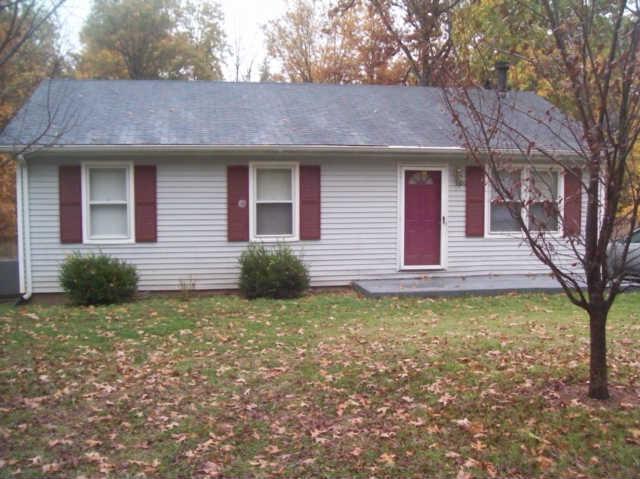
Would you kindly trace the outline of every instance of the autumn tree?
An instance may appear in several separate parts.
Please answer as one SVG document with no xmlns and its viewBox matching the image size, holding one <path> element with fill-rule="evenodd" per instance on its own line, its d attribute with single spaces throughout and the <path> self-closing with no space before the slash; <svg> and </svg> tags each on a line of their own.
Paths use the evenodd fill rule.
<svg viewBox="0 0 640 479">
<path fill-rule="evenodd" d="M 530 64 L 524 60 L 535 48 L 542 48 L 547 44 L 548 35 L 539 24 L 533 21 L 534 13 L 531 6 L 526 6 L 519 0 L 487 0 L 480 2 L 469 2 L 457 9 L 453 16 L 454 43 L 457 59 L 469 67 L 469 73 L 478 81 L 488 86 L 495 85 L 493 68 L 496 60 L 507 58 L 510 62 L 510 82 L 515 89 L 539 91 L 541 79 L 535 72 Z"/>
<path fill-rule="evenodd" d="M 469 156 L 484 169 L 492 192 L 491 201 L 508 212 L 514 225 L 535 256 L 550 269 L 572 303 L 585 310 L 589 317 L 590 337 L 590 368 L 589 397 L 600 399 L 609 398 L 606 338 L 606 327 L 609 310 L 624 287 L 631 235 L 636 226 L 640 201 L 638 169 L 632 152 L 640 131 L 640 78 L 638 74 L 638 45 L 640 41 L 640 10 L 638 4 L 626 0 L 585 2 L 574 0 L 529 2 L 521 0 L 517 9 L 527 12 L 530 28 L 545 33 L 542 48 L 520 48 L 515 56 L 518 61 L 527 63 L 550 91 L 548 97 L 561 99 L 569 118 L 553 108 L 536 117 L 521 99 L 525 96 L 498 90 L 485 90 L 470 73 L 474 67 L 458 70 L 448 78 L 457 86 L 444 90 L 444 96 Z M 519 129 L 514 112 L 538 123 L 539 131 Z M 587 219 L 583 227 L 566 214 L 567 207 L 580 210 L 584 206 Z M 554 150 L 537 138 L 540 131 L 553 135 L 562 148 Z M 558 174 L 564 176 L 565 196 L 560 195 Z M 507 15 L 505 22 L 519 22 Z M 564 234 L 553 233 L 554 225 Z"/>
<path fill-rule="evenodd" d="M 347 33 L 354 36 L 356 46 L 355 51 L 359 72 L 359 82 L 373 84 L 387 84 L 408 83 L 410 71 L 406 59 L 399 54 L 399 49 L 392 34 L 386 28 L 377 11 L 372 4 L 363 0 L 359 0 L 351 3 L 349 9 L 335 7 L 329 11 L 330 18 L 341 19 L 345 12 L 355 16 L 356 20 L 353 24 L 354 28 Z"/>
<path fill-rule="evenodd" d="M 223 15 L 219 5 L 210 1 L 198 2 L 187 0 L 95 0 L 91 12 L 81 33 L 81 37 L 84 47 L 77 60 L 78 75 L 82 77 L 115 79 L 119 78 L 140 79 L 222 79 L 222 62 L 227 49 L 224 32 L 222 27 Z"/>
<path fill-rule="evenodd" d="M 408 68 L 407 73 L 411 75 L 415 83 L 425 86 L 442 86 L 446 71 L 451 67 L 451 60 L 454 49 L 453 23 L 454 13 L 464 0 L 367 0 L 398 50 L 403 56 Z M 341 0 L 337 6 L 343 13 L 358 5 L 359 0 Z"/>
<path fill-rule="evenodd" d="M 342 83 L 396 83 L 402 81 L 404 74 L 403 67 L 398 68 L 396 49 L 373 9 L 359 1 L 345 9 L 333 8 L 330 3 L 317 0 L 295 0 L 282 17 L 265 24 L 265 33 L 269 56 L 281 63 L 283 74 L 287 80 L 297 82 Z"/>
<path fill-rule="evenodd" d="M 264 27 L 267 49 L 270 56 L 282 64 L 283 73 L 290 82 L 327 82 L 340 83 L 353 75 L 352 68 L 347 67 L 344 61 L 351 57 L 350 46 L 340 38 L 335 30 L 328 28 L 325 4 L 318 0 L 295 0 L 282 17 L 271 21 Z M 331 59 L 328 54 L 331 48 L 333 56 Z M 332 76 L 337 72 L 339 77 Z M 326 38 L 327 33 L 332 38 Z"/>
<path fill-rule="evenodd" d="M 535 91 L 563 109 L 570 109 L 573 104 L 567 90 L 555 88 L 555 79 L 537 69 L 544 63 L 528 61 L 532 58 L 541 58 L 549 53 L 551 37 L 545 25 L 538 21 L 543 9 L 541 2 L 524 2 L 520 0 L 485 0 L 481 2 L 466 2 L 456 9 L 453 20 L 454 44 L 456 63 L 467 66 L 469 75 L 485 86 L 495 86 L 493 68 L 496 60 L 507 60 L 510 64 L 510 83 L 514 89 Z"/>
<path fill-rule="evenodd" d="M 15 0 L 10 2 L 0 2 L 0 128 L 4 128 L 10 119 L 42 79 L 55 74 L 59 74 L 61 70 L 62 60 L 57 48 L 57 32 L 54 17 L 59 8 L 63 4 L 63 0 L 58 0 L 52 3 L 36 0 Z M 14 239 L 16 232 L 15 221 L 15 165 L 12 159 L 1 155 L 0 160 L 0 242 Z"/>
</svg>

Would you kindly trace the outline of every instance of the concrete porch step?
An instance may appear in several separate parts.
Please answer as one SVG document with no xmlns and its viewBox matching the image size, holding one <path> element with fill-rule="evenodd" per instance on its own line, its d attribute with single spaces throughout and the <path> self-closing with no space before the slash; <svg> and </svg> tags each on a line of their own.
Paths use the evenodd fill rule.
<svg viewBox="0 0 640 479">
<path fill-rule="evenodd" d="M 494 295 L 515 292 L 558 292 L 562 291 L 560 284 L 548 274 L 538 275 L 495 275 L 447 277 L 429 277 L 413 279 L 387 279 L 354 281 L 353 286 L 356 290 L 369 297 L 398 296 L 436 297 L 440 296 L 475 295 Z"/>
</svg>

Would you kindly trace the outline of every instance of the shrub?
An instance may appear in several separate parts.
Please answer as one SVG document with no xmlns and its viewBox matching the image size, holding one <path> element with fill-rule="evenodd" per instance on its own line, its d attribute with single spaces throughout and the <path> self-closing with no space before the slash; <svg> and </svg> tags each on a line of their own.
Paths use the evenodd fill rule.
<svg viewBox="0 0 640 479">
<path fill-rule="evenodd" d="M 115 258 L 102 254 L 92 254 L 83 256 L 79 253 L 74 253 L 66 258 L 61 268 L 60 275 L 60 281 L 63 288 L 74 304 L 87 305 L 109 304 L 122 302 L 132 299 L 137 290 L 138 277 L 135 267 Z"/>
<path fill-rule="evenodd" d="M 307 269 L 300 259 L 296 256 L 289 247 L 281 244 L 271 250 L 266 249 L 262 244 L 251 244 L 242 254 L 240 258 L 241 270 L 239 287 L 244 296 L 250 299 L 261 297 L 280 298 L 293 298 L 301 296 L 309 287 L 309 277 Z"/>
</svg>

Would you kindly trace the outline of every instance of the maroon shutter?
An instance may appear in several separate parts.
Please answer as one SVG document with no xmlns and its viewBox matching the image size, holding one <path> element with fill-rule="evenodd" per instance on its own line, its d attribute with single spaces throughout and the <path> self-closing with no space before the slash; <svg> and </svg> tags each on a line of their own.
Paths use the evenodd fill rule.
<svg viewBox="0 0 640 479">
<path fill-rule="evenodd" d="M 300 166 L 300 240 L 318 240 L 321 236 L 321 171 L 320 166 Z"/>
<path fill-rule="evenodd" d="M 249 170 L 247 166 L 228 166 L 227 171 L 227 213 L 228 241 L 249 241 Z"/>
<path fill-rule="evenodd" d="M 156 166 L 152 165 L 140 165 L 135 167 L 134 178 L 135 212 L 135 230 L 136 242 L 157 242 L 157 207 Z"/>
<path fill-rule="evenodd" d="M 566 170 L 564 177 L 564 236 L 579 236 L 581 228 L 581 194 L 582 190 L 581 185 L 581 170 Z"/>
<path fill-rule="evenodd" d="M 59 166 L 59 202 L 60 224 L 60 239 L 61 243 L 82 243 L 83 239 L 82 227 L 82 201 L 81 170 L 81 166 Z"/>
<path fill-rule="evenodd" d="M 484 186 L 484 171 L 482 167 L 474 166 L 470 166 L 466 168 L 466 237 L 480 237 L 484 236 L 485 195 Z"/>
</svg>

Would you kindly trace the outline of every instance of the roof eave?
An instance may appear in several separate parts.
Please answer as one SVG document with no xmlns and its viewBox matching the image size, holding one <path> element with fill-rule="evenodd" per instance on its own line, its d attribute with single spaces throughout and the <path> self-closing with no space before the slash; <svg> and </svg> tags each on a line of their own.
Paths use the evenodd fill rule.
<svg viewBox="0 0 640 479">
<path fill-rule="evenodd" d="M 20 145 L 0 145 L 0 152 L 9 153 L 23 152 L 27 154 L 64 152 L 71 153 L 131 153 L 154 152 L 181 152 L 226 153 L 234 152 L 241 153 L 316 153 L 329 152 L 387 154 L 391 153 L 412 154 L 434 154 L 442 156 L 466 156 L 466 149 L 461 147 L 436 147 L 393 145 L 237 145 L 153 145 L 149 144 L 139 145 L 109 145 L 54 145 L 39 147 Z M 577 156 L 575 152 L 567 150 L 546 150 L 550 153 L 563 156 Z M 517 149 L 499 149 L 500 153 L 519 156 L 523 153 Z"/>
</svg>

